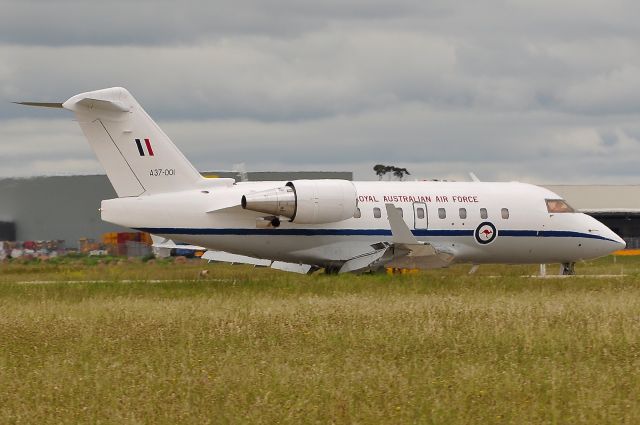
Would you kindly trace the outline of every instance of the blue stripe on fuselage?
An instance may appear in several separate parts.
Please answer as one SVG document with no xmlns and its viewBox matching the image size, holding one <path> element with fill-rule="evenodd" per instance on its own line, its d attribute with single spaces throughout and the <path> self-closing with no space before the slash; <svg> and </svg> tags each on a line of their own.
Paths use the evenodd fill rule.
<svg viewBox="0 0 640 425">
<path fill-rule="evenodd" d="M 290 228 L 286 229 L 276 228 L 259 229 L 235 228 L 137 228 L 137 230 L 154 234 L 203 235 L 248 235 L 271 236 L 384 236 L 391 237 L 391 231 L 387 229 L 306 229 Z M 544 237 L 597 239 L 615 242 L 602 236 L 572 231 L 555 231 L 547 230 L 543 231 L 527 230 L 498 230 L 498 237 Z M 431 230 L 417 229 L 411 231 L 417 237 L 456 237 L 473 236 L 474 230 L 441 230 L 435 229 Z"/>
</svg>

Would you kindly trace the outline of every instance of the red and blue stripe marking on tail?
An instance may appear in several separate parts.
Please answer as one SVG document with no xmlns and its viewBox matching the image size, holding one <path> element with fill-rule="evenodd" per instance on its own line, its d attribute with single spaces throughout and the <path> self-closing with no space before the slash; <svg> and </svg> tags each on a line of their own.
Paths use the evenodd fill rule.
<svg viewBox="0 0 640 425">
<path fill-rule="evenodd" d="M 141 141 L 141 139 L 135 139 L 138 151 L 140 155 L 141 156 L 145 156 L 145 149 L 144 149 L 146 146 L 146 154 L 148 154 L 148 156 L 154 156 L 154 152 L 151 145 L 150 139 L 146 138 L 142 140 L 144 140 L 144 147 Z"/>
</svg>

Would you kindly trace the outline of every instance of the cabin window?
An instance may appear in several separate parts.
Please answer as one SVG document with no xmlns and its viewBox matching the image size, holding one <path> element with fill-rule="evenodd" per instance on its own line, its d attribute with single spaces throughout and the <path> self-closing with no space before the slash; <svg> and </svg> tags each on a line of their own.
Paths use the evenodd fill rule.
<svg viewBox="0 0 640 425">
<path fill-rule="evenodd" d="M 403 209 L 401 208 L 396 208 L 396 209 L 403 218 Z"/>
<path fill-rule="evenodd" d="M 381 218 L 381 212 L 380 208 L 376 207 L 374 208 L 373 209 L 373 214 L 375 218 Z"/>
<path fill-rule="evenodd" d="M 356 208 L 356 210 L 354 214 L 354 218 L 361 218 L 362 215 L 361 212 L 360 208 Z"/>
<path fill-rule="evenodd" d="M 510 213 L 509 215 L 509 210 L 506 208 L 502 208 L 501 211 L 501 215 L 503 219 L 509 219 Z"/>
<path fill-rule="evenodd" d="M 417 208 L 417 218 L 420 219 L 424 219 L 425 217 L 425 212 L 423 208 Z"/>
<path fill-rule="evenodd" d="M 466 208 L 459 208 L 459 215 L 460 219 L 466 219 L 467 217 L 467 212 Z"/>
<path fill-rule="evenodd" d="M 438 215 L 440 219 L 445 219 L 446 217 L 446 210 L 443 208 L 438 208 Z"/>
<path fill-rule="evenodd" d="M 575 211 L 565 200 L 561 199 L 547 199 L 546 201 L 547 209 L 549 213 L 574 213 Z"/>
<path fill-rule="evenodd" d="M 485 208 L 481 208 L 480 211 L 480 215 L 481 219 L 487 219 L 488 217 L 487 209 Z"/>
</svg>

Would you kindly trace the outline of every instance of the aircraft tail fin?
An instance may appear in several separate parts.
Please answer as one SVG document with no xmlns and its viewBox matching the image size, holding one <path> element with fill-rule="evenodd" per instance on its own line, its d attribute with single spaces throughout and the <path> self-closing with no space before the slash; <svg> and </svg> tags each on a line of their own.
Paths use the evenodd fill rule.
<svg viewBox="0 0 640 425">
<path fill-rule="evenodd" d="M 88 141 L 106 172 L 109 179 L 119 197 L 134 197 L 140 195 L 179 191 L 193 188 L 204 178 L 183 155 L 169 138 L 149 116 L 128 91 L 123 88 L 110 88 L 75 95 L 62 104 L 63 108 L 73 111 Z M 46 106 L 30 102 L 24 102 L 33 106 Z M 50 107 L 59 107 L 57 104 L 45 104 Z"/>
</svg>

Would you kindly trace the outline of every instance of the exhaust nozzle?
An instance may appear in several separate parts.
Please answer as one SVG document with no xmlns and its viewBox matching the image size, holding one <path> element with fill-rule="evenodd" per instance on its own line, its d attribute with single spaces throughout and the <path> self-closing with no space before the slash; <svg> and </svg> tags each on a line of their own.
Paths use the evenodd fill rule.
<svg viewBox="0 0 640 425">
<path fill-rule="evenodd" d="M 276 216 L 283 216 L 293 220 L 296 212 L 296 195 L 294 189 L 289 186 L 279 188 L 266 190 L 252 193 L 242 196 L 241 203 L 242 208 L 253 211 L 260 212 Z"/>
</svg>

